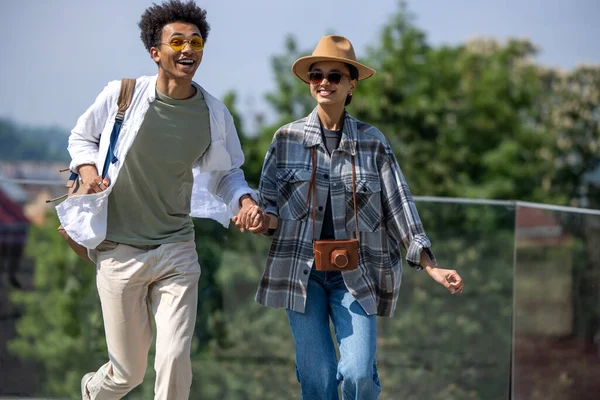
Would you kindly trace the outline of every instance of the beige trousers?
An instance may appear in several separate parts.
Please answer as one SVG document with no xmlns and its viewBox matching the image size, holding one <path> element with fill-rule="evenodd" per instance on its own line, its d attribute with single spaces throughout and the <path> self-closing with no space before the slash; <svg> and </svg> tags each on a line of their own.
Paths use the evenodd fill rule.
<svg viewBox="0 0 600 400">
<path fill-rule="evenodd" d="M 200 271 L 194 241 L 164 244 L 156 248 L 139 248 L 112 242 L 104 242 L 95 250 L 97 273 L 97 286 L 102 308 L 109 361 L 101 367 L 86 384 L 91 400 L 120 399 L 142 382 L 147 366 L 147 358 L 152 339 L 151 311 L 155 319 L 156 327 L 156 353 L 154 367 L 156 371 L 155 399 L 166 400 L 188 399 L 192 379 L 190 355 L 190 348 L 195 324 L 197 305 L 197 287 Z"/>
</svg>

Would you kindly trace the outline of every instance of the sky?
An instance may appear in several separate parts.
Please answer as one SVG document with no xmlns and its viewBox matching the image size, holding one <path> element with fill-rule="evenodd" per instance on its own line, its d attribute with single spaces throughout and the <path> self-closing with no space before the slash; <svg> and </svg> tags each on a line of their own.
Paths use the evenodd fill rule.
<svg viewBox="0 0 600 400">
<path fill-rule="evenodd" d="M 57 126 L 70 131 L 81 113 L 89 106 L 109 80 L 155 74 L 156 67 L 141 43 L 137 24 L 142 13 L 153 0 L 0 0 L 0 24 L 6 34 L 0 44 L 0 116 L 28 126 Z M 263 95 L 275 89 L 270 61 L 272 56 L 283 53 L 285 37 L 291 34 L 296 38 L 301 49 L 312 50 L 323 35 L 333 33 L 344 35 L 351 40 L 359 57 L 365 53 L 368 46 L 376 44 L 381 29 L 398 9 L 398 0 L 326 0 L 300 1 L 278 0 L 196 0 L 197 4 L 207 10 L 207 19 L 211 26 L 202 63 L 194 79 L 218 98 L 233 90 L 238 93 L 237 108 L 247 117 L 258 111 L 269 113 Z M 541 49 L 537 61 L 548 66 L 570 69 L 581 63 L 600 64 L 600 0 L 408 0 L 409 10 L 417 16 L 416 25 L 426 32 L 430 44 L 459 44 L 475 37 L 490 37 L 503 40 L 509 37 L 528 38 Z"/>
</svg>

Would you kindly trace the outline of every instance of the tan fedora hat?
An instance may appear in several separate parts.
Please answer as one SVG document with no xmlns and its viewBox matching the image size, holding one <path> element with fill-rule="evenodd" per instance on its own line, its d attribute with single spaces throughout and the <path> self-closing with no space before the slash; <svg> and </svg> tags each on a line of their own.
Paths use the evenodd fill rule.
<svg viewBox="0 0 600 400">
<path fill-rule="evenodd" d="M 366 79 L 376 74 L 374 70 L 356 61 L 354 49 L 350 41 L 346 37 L 336 35 L 322 37 L 311 56 L 302 57 L 295 61 L 292 67 L 292 72 L 304 82 L 309 83 L 308 76 L 309 69 L 312 64 L 323 61 L 337 61 L 346 63 L 352 65 L 358 69 L 358 80 Z"/>
</svg>

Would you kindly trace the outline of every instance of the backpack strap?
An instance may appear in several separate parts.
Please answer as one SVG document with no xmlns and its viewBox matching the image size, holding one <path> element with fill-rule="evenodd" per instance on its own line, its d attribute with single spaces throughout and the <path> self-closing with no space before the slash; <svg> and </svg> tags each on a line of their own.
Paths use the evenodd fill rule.
<svg viewBox="0 0 600 400">
<path fill-rule="evenodd" d="M 118 106 L 118 111 L 115 118 L 115 122 L 111 133 L 109 146 L 103 168 L 102 174 L 102 178 L 106 177 L 109 165 L 118 161 L 114 153 L 119 135 L 126 111 L 131 104 L 136 80 L 125 78 L 121 80 L 121 85 L 119 97 L 117 102 Z"/>
<path fill-rule="evenodd" d="M 117 118 L 123 120 L 126 110 L 130 107 L 132 100 L 134 90 L 136 81 L 135 79 L 124 78 L 121 82 L 120 92 L 118 100 L 118 107 Z"/>
</svg>

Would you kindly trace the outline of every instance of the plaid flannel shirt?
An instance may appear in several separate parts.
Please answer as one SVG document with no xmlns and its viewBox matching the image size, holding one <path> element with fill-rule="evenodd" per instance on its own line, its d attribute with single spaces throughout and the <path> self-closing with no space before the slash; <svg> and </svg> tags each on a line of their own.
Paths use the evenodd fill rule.
<svg viewBox="0 0 600 400">
<path fill-rule="evenodd" d="M 407 184 L 388 142 L 379 130 L 346 114 L 339 147 L 329 155 L 322 140 L 320 121 L 316 109 L 311 114 L 278 130 L 266 155 L 259 186 L 260 205 L 267 212 L 278 216 L 279 224 L 273 235 L 265 267 L 256 296 L 257 303 L 272 307 L 282 307 L 304 313 L 309 274 L 314 262 L 312 243 L 313 239 L 312 207 L 315 200 L 317 209 L 315 239 L 320 237 L 327 196 L 331 196 L 331 205 L 336 239 L 345 239 L 356 236 L 353 204 L 351 155 L 355 155 L 359 244 L 359 269 L 341 272 L 346 286 L 367 313 L 392 317 L 398 300 L 402 270 L 400 245 L 405 247 L 407 263 L 418 270 L 423 268 L 419 265 L 421 252 L 426 250 L 434 263 L 435 258 L 429 249 L 431 245 L 425 233 Z M 307 206 L 309 185 L 312 170 L 311 150 L 315 145 L 317 154 L 316 193 Z"/>
</svg>

